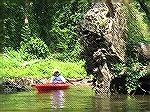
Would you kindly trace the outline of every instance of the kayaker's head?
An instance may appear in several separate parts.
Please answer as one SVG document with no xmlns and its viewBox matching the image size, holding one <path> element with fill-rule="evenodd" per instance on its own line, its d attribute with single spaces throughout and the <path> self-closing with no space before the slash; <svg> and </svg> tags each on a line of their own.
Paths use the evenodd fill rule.
<svg viewBox="0 0 150 112">
<path fill-rule="evenodd" d="M 55 68 L 53 72 L 54 77 L 55 76 L 59 76 L 59 72 L 58 68 Z"/>
</svg>

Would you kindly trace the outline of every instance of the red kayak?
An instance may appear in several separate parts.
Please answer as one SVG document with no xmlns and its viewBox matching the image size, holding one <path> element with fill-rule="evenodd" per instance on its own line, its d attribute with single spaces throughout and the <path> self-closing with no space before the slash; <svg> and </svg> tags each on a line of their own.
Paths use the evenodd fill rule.
<svg viewBox="0 0 150 112">
<path fill-rule="evenodd" d="M 64 83 L 47 83 L 45 84 L 34 84 L 31 86 L 35 88 L 39 91 L 45 91 L 56 90 L 60 90 L 69 88 L 69 85 Z"/>
</svg>

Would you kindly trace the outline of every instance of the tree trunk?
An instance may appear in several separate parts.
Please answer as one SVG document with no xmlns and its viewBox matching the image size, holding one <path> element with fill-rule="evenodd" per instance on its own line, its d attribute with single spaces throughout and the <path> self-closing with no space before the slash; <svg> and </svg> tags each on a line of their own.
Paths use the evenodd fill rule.
<svg viewBox="0 0 150 112">
<path fill-rule="evenodd" d="M 28 14 L 29 2 L 28 0 L 25 0 L 25 15 L 24 13 L 25 19 L 25 23 L 28 24 L 28 15 L 27 17 Z"/>
<path fill-rule="evenodd" d="M 101 95 L 108 94 L 110 90 L 110 83 L 112 79 L 113 75 L 112 74 L 112 65 L 116 63 L 123 62 L 125 61 L 125 41 L 126 37 L 125 33 L 126 23 L 125 15 L 121 9 L 121 4 L 111 4 L 116 9 L 111 9 L 107 8 L 108 4 L 102 3 L 95 3 L 95 4 L 92 9 L 91 9 L 86 13 L 85 18 L 83 22 L 78 29 L 78 33 L 80 37 L 81 43 L 82 48 L 83 46 L 83 50 L 81 54 L 81 57 L 85 59 L 86 63 L 86 70 L 88 74 L 93 74 L 94 76 L 94 83 L 95 89 L 96 94 Z M 110 16 L 106 16 L 110 10 L 117 10 L 112 12 L 114 13 L 114 17 Z"/>
</svg>

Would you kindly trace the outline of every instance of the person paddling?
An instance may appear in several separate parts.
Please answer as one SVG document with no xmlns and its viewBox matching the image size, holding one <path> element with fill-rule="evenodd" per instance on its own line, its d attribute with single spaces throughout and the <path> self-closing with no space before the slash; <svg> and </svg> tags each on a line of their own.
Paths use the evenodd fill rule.
<svg viewBox="0 0 150 112">
<path fill-rule="evenodd" d="M 61 75 L 58 69 L 59 68 L 55 68 L 53 72 L 53 74 L 50 81 L 52 83 L 65 83 L 66 82 L 65 78 Z"/>
</svg>

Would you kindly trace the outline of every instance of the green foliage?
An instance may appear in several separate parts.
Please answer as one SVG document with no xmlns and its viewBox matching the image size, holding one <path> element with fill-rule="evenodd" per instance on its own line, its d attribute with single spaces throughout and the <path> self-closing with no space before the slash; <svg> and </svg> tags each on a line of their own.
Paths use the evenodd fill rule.
<svg viewBox="0 0 150 112">
<path fill-rule="evenodd" d="M 24 42 L 30 41 L 31 34 L 31 31 L 29 25 L 30 24 L 25 23 L 23 27 L 22 26 L 21 34 L 21 38 L 23 39 L 23 43 Z"/>
<path fill-rule="evenodd" d="M 75 30 L 80 21 L 81 21 L 82 17 L 82 13 L 84 13 L 88 7 L 88 2 L 86 1 L 87 0 L 83 1 L 82 0 L 76 1 L 77 0 L 73 1 L 69 4 L 63 4 L 63 7 L 57 11 L 53 17 L 52 28 L 50 31 L 51 38 L 53 38 L 53 41 L 50 46 L 51 46 L 51 50 L 56 53 L 56 52 L 60 53 L 60 55 L 58 59 L 60 58 L 61 59 L 65 60 L 69 58 L 75 60 L 77 60 L 79 57 L 80 47 L 78 38 L 76 32 L 75 34 Z"/>
<path fill-rule="evenodd" d="M 58 60 L 51 57 L 45 58 L 47 59 L 42 59 L 26 61 L 22 60 L 22 59 L 19 53 L 13 50 L 8 49 L 6 54 L 0 56 L 0 69 L 1 73 L 0 76 L 11 77 L 27 77 L 25 76 L 34 77 L 50 77 L 52 74 L 54 68 L 57 67 L 59 69 L 60 69 L 62 75 L 65 77 L 75 78 L 80 77 L 85 77 L 86 75 L 85 69 L 83 68 L 84 62 L 85 61 L 80 61 L 75 63 L 71 62 L 63 62 Z M 35 62 L 37 63 L 32 63 Z"/>
<path fill-rule="evenodd" d="M 4 54 L 0 55 L 0 76 L 8 76 L 8 74 L 7 73 L 11 71 L 13 71 L 11 70 L 17 67 L 19 67 L 20 64 L 24 62 L 23 61 L 21 57 L 18 52 L 14 50 L 11 48 L 5 48 L 4 50 Z"/>
<path fill-rule="evenodd" d="M 46 58 L 49 54 L 49 50 L 47 46 L 42 40 L 38 38 L 33 36 L 34 37 L 30 37 L 30 41 L 26 42 L 22 42 L 21 45 L 20 51 L 22 55 L 22 58 L 25 60 L 29 60 L 39 58 Z"/>
<path fill-rule="evenodd" d="M 23 24 L 24 20 L 23 18 L 24 14 L 22 13 L 24 13 L 23 6 L 23 1 L 21 0 L 22 1 L 13 0 L 11 1 L 7 0 L 3 0 L 2 3 L 2 12 L 1 16 L 3 20 L 2 19 L 3 23 L 3 32 L 1 32 L 1 35 L 3 35 L 3 46 L 6 47 L 11 47 L 16 50 L 20 47 L 20 43 L 22 40 L 21 35 L 21 31 Z"/>
<path fill-rule="evenodd" d="M 127 67 L 126 72 L 127 70 L 126 74 L 127 74 L 126 82 L 126 86 L 129 94 L 132 90 L 135 90 L 138 86 L 138 79 L 146 75 L 147 74 L 147 70 L 146 69 L 143 65 L 144 64 L 142 64 L 137 60 L 130 58 L 130 60 L 128 60 Z"/>
<path fill-rule="evenodd" d="M 24 59 L 27 60 L 34 58 L 38 58 L 40 57 L 45 58 L 48 53 L 47 53 L 49 49 L 49 51 L 54 54 L 56 53 L 59 54 L 58 59 L 65 60 L 79 60 L 80 45 L 78 44 L 79 42 L 77 35 L 75 32 L 76 27 L 81 20 L 83 16 L 83 13 L 87 10 L 88 6 L 88 0 L 68 0 L 61 2 L 53 0 L 47 1 L 37 0 L 39 1 L 28 1 L 6 0 L 8 1 L 3 1 L 4 11 L 7 14 L 4 14 L 4 46 L 7 47 L 11 47 L 17 51 L 21 50 L 21 54 L 25 54 Z M 34 49 L 31 44 L 37 44 L 36 48 Z M 25 17 L 28 21 L 28 23 L 25 23 Z M 44 48 L 39 48 L 37 47 L 41 47 L 44 46 Z M 46 44 L 48 46 L 48 50 L 47 49 Z M 40 42 L 38 45 L 37 42 Z M 45 49 L 46 49 L 45 51 L 42 49 Z"/>
<path fill-rule="evenodd" d="M 124 65 L 121 63 L 116 63 L 115 65 L 114 63 L 112 70 L 113 68 L 113 73 L 115 74 L 112 74 L 116 77 L 118 77 L 120 73 L 124 70 L 125 70 L 125 65 Z"/>
<path fill-rule="evenodd" d="M 126 87 L 129 94 L 132 90 L 136 90 L 136 89 L 139 85 L 138 79 L 146 75 L 147 74 L 147 70 L 145 66 L 137 60 L 136 60 L 132 58 L 128 58 L 128 61 L 126 65 L 123 65 L 120 63 L 115 64 L 113 69 L 114 71 L 114 76 L 117 77 L 118 77 L 121 72 L 124 71 L 124 75 L 126 75 Z"/>
<path fill-rule="evenodd" d="M 80 46 L 79 41 L 77 35 L 75 31 L 77 25 L 81 20 L 84 13 L 88 7 L 88 0 L 69 0 L 61 2 L 53 0 L 47 1 L 37 0 L 39 1 L 28 1 L 8 0 L 6 1 L 2 1 L 3 10 L 3 17 L 4 25 L 3 29 L 4 31 L 2 35 L 4 36 L 4 51 L 2 55 L 0 60 L 1 72 L 1 76 L 27 76 L 48 77 L 51 73 L 53 68 L 57 66 L 61 70 L 63 75 L 67 77 L 85 77 L 85 71 L 82 67 L 84 63 L 83 61 L 79 61 Z M 29 62 L 29 63 L 35 60 L 38 60 L 38 63 L 25 66 L 23 65 Z M 28 23 L 25 23 L 25 16 L 28 21 Z M 54 58 L 48 58 L 51 54 Z M 60 60 L 56 60 L 56 58 Z"/>
<path fill-rule="evenodd" d="M 136 44 L 140 42 L 149 43 L 150 43 L 150 38 L 149 27 L 150 29 L 148 21 L 147 22 L 145 16 L 146 16 L 144 12 L 141 11 L 140 6 L 137 2 L 135 2 L 131 4 L 130 5 L 127 10 L 128 14 L 127 12 L 128 16 L 127 18 L 128 22 L 127 20 L 128 36 L 128 44 Z"/>
<path fill-rule="evenodd" d="M 121 63 L 120 64 L 116 64 L 115 67 L 114 72 L 115 70 L 115 75 L 120 73 L 123 69 L 125 70 L 126 78 L 126 85 L 128 93 L 129 93 L 133 90 L 137 90 L 136 89 L 138 86 L 138 79 L 146 75 L 147 74 L 147 70 L 144 66 L 138 59 L 136 52 L 134 52 L 134 46 L 139 43 L 141 42 L 144 43 L 149 43 L 147 38 L 149 38 L 150 36 L 149 32 L 148 25 L 144 20 L 144 13 L 139 11 L 139 4 L 134 3 L 130 4 L 127 10 L 127 28 L 128 28 L 127 33 L 128 35 L 126 47 L 126 63 L 123 67 Z"/>
<path fill-rule="evenodd" d="M 129 7 L 128 12 L 129 10 L 128 15 L 128 23 L 127 21 L 128 33 L 127 31 L 128 35 L 128 44 L 132 44 L 133 45 L 138 43 L 139 42 L 143 42 L 144 40 L 144 39 L 143 35 L 138 27 L 138 24 L 136 20 L 137 19 L 134 13 L 132 12 L 134 12 L 134 8 Z"/>
<path fill-rule="evenodd" d="M 84 65 L 84 61 L 75 62 L 71 62 L 65 61 L 67 62 L 62 62 L 56 59 L 52 59 L 51 62 L 52 71 L 54 67 L 55 67 L 59 68 L 62 74 L 66 77 L 74 78 L 81 77 L 82 77 L 82 78 L 86 76 L 86 74 L 85 70 L 83 66 Z"/>
<path fill-rule="evenodd" d="M 4 58 L 8 58 L 10 60 L 14 60 L 12 62 L 16 63 L 19 62 L 23 62 L 23 60 L 21 56 L 18 51 L 13 50 L 13 48 L 11 47 L 5 47 L 4 50 L 4 54 L 3 52 L 2 57 L 4 55 L 3 59 Z"/>
<path fill-rule="evenodd" d="M 28 25 L 29 24 L 25 24 L 25 25 L 22 30 L 22 34 L 21 35 L 23 40 L 20 45 L 21 45 L 20 51 L 19 49 L 21 55 L 24 60 L 29 60 L 39 58 L 46 58 L 49 54 L 49 50 L 46 44 L 39 38 L 34 35 L 32 37 L 30 29 Z"/>
</svg>

